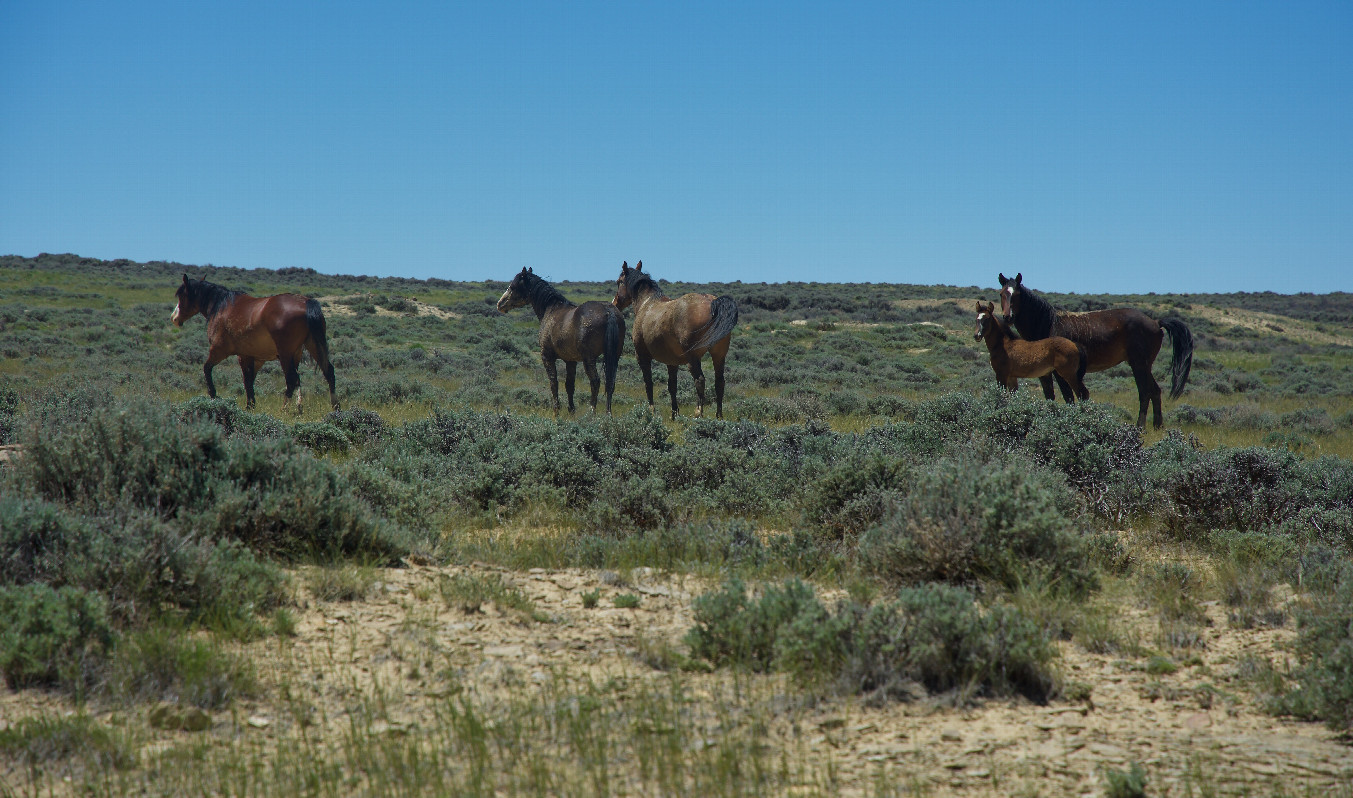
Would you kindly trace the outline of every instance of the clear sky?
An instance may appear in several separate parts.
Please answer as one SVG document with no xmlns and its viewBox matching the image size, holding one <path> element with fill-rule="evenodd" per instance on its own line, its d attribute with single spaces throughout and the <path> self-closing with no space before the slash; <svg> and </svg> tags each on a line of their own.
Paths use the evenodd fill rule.
<svg viewBox="0 0 1353 798">
<path fill-rule="evenodd" d="M 1022 272 L 1032 288 L 1075 292 L 1353 291 L 1353 6 L 1352 2 L 786 2 L 286 2 L 3 0 L 0 4 L 0 254 L 75 253 L 92 257 L 472 280 L 505 279 L 525 264 L 553 280 L 614 280 L 621 262 L 641 260 L 658 277 L 689 280 L 896 282 L 996 286 L 996 272 Z"/>
</svg>

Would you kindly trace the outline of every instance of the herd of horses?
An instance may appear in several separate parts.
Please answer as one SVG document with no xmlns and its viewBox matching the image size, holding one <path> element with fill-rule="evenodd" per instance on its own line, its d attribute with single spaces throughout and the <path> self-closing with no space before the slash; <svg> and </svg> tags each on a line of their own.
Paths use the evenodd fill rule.
<svg viewBox="0 0 1353 798">
<path fill-rule="evenodd" d="M 716 417 L 723 418 L 724 368 L 739 310 L 733 298 L 695 292 L 668 298 L 639 262 L 632 268 L 623 263 L 612 302 L 589 301 L 577 306 L 527 267 L 516 274 L 496 304 L 501 313 L 529 304 L 540 321 L 540 355 L 549 380 L 554 412 L 559 415 L 557 363 L 563 359 L 569 413 L 574 412 L 575 368 L 582 363 L 591 387 L 591 410 L 595 412 L 602 379 L 597 370 L 598 357 L 602 360 L 608 415 L 626 329 L 624 310 L 634 307 L 631 340 L 644 380 L 649 406 L 653 406 L 653 360 L 667 366 L 672 418 L 678 417 L 677 374 L 684 365 L 694 380 L 697 399 L 696 417 L 703 415 L 706 397 L 702 360 L 707 353 L 713 362 Z M 1054 400 L 1054 379 L 1066 402 L 1089 399 L 1083 376 L 1127 362 L 1140 395 L 1137 427 L 1144 427 L 1148 405 L 1152 406 L 1154 427 L 1162 427 L 1161 390 L 1151 371 L 1167 332 L 1174 346 L 1169 367 L 1171 400 L 1181 396 L 1191 368 L 1193 345 L 1190 329 L 1179 319 L 1155 319 L 1137 309 L 1123 308 L 1077 313 L 1056 310 L 1048 301 L 1023 285 L 1021 273 L 1011 280 L 1000 274 L 1000 315 L 992 302 L 978 302 L 974 339 L 985 342 L 998 383 L 1014 391 L 1020 378 L 1039 377 L 1046 399 Z M 325 322 L 318 301 L 291 293 L 259 298 L 184 275 L 171 320 L 177 326 L 198 313 L 206 317 L 209 349 L 203 369 L 209 396 L 216 397 L 212 368 L 227 357 L 237 354 L 243 375 L 248 409 L 254 407 L 254 379 L 260 364 L 279 360 L 286 382 L 283 410 L 295 396 L 297 414 L 302 412 L 298 367 L 303 351 L 311 355 L 327 381 L 331 406 L 337 411 L 334 370 L 329 358 Z"/>
</svg>

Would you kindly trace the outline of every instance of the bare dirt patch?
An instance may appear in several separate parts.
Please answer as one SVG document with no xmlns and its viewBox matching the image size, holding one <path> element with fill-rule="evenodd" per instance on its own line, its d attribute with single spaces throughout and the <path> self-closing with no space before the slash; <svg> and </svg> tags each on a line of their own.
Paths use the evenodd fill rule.
<svg viewBox="0 0 1353 798">
<path fill-rule="evenodd" d="M 351 295 L 317 297 L 326 313 L 337 316 L 355 316 L 356 312 L 351 305 L 338 303 L 342 300 L 358 298 L 369 295 L 357 294 Z M 443 320 L 460 318 L 460 314 L 432 305 L 420 301 L 410 297 L 401 297 L 415 308 L 414 316 L 432 316 Z M 380 316 L 395 316 L 404 317 L 412 314 L 402 312 L 396 312 L 380 306 L 376 306 L 375 315 Z"/>
<path fill-rule="evenodd" d="M 784 754 L 822 794 L 876 795 L 880 786 L 928 795 L 1102 794 L 1106 771 L 1140 763 L 1149 774 L 1151 795 L 1321 792 L 1353 781 L 1353 750 L 1320 725 L 1271 717 L 1246 690 L 1237 670 L 1246 655 L 1281 656 L 1291 629 L 1241 630 L 1228 627 L 1221 608 L 1213 607 L 1206 649 L 1177 673 L 1150 675 L 1138 658 L 1092 654 L 1063 642 L 1061 667 L 1068 679 L 1091 686 L 1090 698 L 1039 706 L 1023 700 L 991 701 L 960 709 L 943 697 L 873 707 L 858 699 L 805 700 L 783 677 L 714 672 L 685 674 L 696 707 L 706 696 L 735 694 L 772 708 L 760 743 Z M 215 715 L 212 730 L 196 735 L 145 729 L 144 763 L 187 745 L 225 750 L 245 743 L 262 756 L 299 737 L 337 743 L 359 715 L 379 706 L 379 717 L 363 721 L 377 738 L 415 739 L 438 725 L 439 712 L 451 696 L 488 707 L 555 689 L 562 683 L 662 684 L 667 678 L 653 652 L 683 648 L 681 638 L 692 625 L 692 599 L 710 585 L 640 569 L 626 575 L 580 570 L 514 572 L 483 565 L 456 567 L 415 566 L 377 571 L 377 582 L 365 600 L 326 603 L 303 597 L 293 638 L 269 638 L 245 647 L 259 667 L 266 694 Z M 536 615 L 487 602 L 472 612 L 444 600 L 444 586 L 455 578 L 497 579 L 534 603 Z M 0 696 L 0 726 L 29 714 L 69 712 L 68 701 L 26 690 Z M 710 721 L 702 747 L 719 747 L 726 717 Z M 1123 623 L 1147 629 L 1154 623 L 1145 611 L 1129 608 Z M 127 723 L 126 711 L 93 709 L 110 723 Z M 637 608 L 618 608 L 614 599 L 622 593 L 639 597 Z M 17 779 L 23 772 L 0 762 L 0 779 Z M 615 783 L 614 794 L 638 794 L 636 784 Z M 143 712 L 129 722 L 144 724 Z"/>
</svg>

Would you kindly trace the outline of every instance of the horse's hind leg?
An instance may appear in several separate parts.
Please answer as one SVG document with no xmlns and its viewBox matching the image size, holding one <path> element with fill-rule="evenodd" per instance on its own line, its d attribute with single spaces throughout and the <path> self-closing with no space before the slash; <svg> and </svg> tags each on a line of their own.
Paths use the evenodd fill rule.
<svg viewBox="0 0 1353 798">
<path fill-rule="evenodd" d="M 705 381 L 699 357 L 692 357 L 688 359 L 689 368 L 693 378 L 697 400 L 697 409 L 695 415 L 699 419 L 703 414 L 703 408 L 706 402 L 705 387 Z"/>
<path fill-rule="evenodd" d="M 724 369 L 728 348 L 729 339 L 725 338 L 711 349 L 715 378 L 716 419 L 723 419 L 722 406 L 725 385 Z"/>
<path fill-rule="evenodd" d="M 300 392 L 300 382 L 297 358 L 285 356 L 278 359 L 283 371 L 286 387 L 283 402 L 283 408 L 285 412 L 294 394 L 296 405 L 296 415 L 300 416 L 303 412 L 302 400 Z"/>
<path fill-rule="evenodd" d="M 641 371 L 645 387 L 648 404 L 651 408 L 654 403 L 652 365 L 652 357 L 645 352 L 638 352 L 636 346 L 636 355 Z"/>
<path fill-rule="evenodd" d="M 240 363 L 246 395 L 246 409 L 253 409 L 255 405 L 255 393 L 254 388 L 258 365 L 256 359 L 240 356 Z"/>
<path fill-rule="evenodd" d="M 575 406 L 574 399 L 577 362 L 573 361 L 565 361 L 565 367 L 566 371 L 565 384 L 568 403 L 568 409 L 570 414 L 575 413 Z"/>
<path fill-rule="evenodd" d="M 1063 377 L 1062 373 L 1054 372 L 1053 376 L 1061 392 L 1064 401 L 1069 404 L 1073 403 L 1075 399 L 1075 393 L 1073 387 L 1068 379 Z"/>
<path fill-rule="evenodd" d="M 1153 426 L 1158 429 L 1163 426 L 1163 421 L 1161 405 L 1161 389 L 1151 373 L 1148 365 L 1140 365 L 1134 364 L 1132 367 L 1133 375 L 1137 385 L 1139 394 L 1139 417 L 1137 423 L 1138 428 L 1144 428 L 1148 405 L 1153 405 Z"/>
<path fill-rule="evenodd" d="M 678 415 L 678 402 L 677 395 L 678 385 L 677 380 L 680 367 L 668 365 L 668 385 L 671 405 L 672 419 L 675 420 Z"/>
<path fill-rule="evenodd" d="M 308 338 L 306 342 L 306 350 L 320 367 L 329 389 L 329 393 L 332 409 L 337 412 L 340 408 L 336 395 L 335 371 L 332 364 L 326 357 L 322 358 L 321 353 L 313 338 Z"/>
<path fill-rule="evenodd" d="M 590 406 L 593 413 L 597 412 L 596 411 L 598 396 L 601 385 L 601 379 L 597 370 L 595 358 L 583 361 L 584 370 L 589 380 L 591 392 Z M 608 394 L 608 404 L 607 411 L 610 412 L 610 398 Z"/>
</svg>

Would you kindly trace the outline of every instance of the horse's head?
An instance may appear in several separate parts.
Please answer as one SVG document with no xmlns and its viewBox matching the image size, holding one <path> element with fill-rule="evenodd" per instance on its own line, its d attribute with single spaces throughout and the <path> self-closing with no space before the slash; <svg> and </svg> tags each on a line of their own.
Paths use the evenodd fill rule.
<svg viewBox="0 0 1353 798">
<path fill-rule="evenodd" d="M 626 261 L 622 263 L 621 273 L 617 281 L 617 292 L 611 303 L 622 311 L 634 302 L 634 288 L 642 274 L 642 261 L 637 262 L 636 266 L 632 270 Z"/>
<path fill-rule="evenodd" d="M 1014 279 L 1007 279 L 1003 273 L 999 273 L 998 278 L 1002 288 L 1000 295 L 1002 315 L 1008 319 L 1018 313 L 1023 298 L 1022 273 L 1018 273 Z"/>
<path fill-rule="evenodd" d="M 191 281 L 185 273 L 182 281 L 176 292 L 176 305 L 171 315 L 171 322 L 176 326 L 180 326 L 187 320 L 201 311 L 198 288 L 200 281 Z"/>
<path fill-rule="evenodd" d="M 505 313 L 514 308 L 530 304 L 530 292 L 531 284 L 535 278 L 532 269 L 524 267 L 510 283 L 507 289 L 499 299 L 496 306 L 500 312 Z"/>
<path fill-rule="evenodd" d="M 995 308 L 994 303 L 989 302 L 984 305 L 980 301 L 976 303 L 976 325 L 974 333 L 974 340 L 979 341 L 984 339 L 993 325 L 997 322 L 994 312 Z"/>
</svg>

